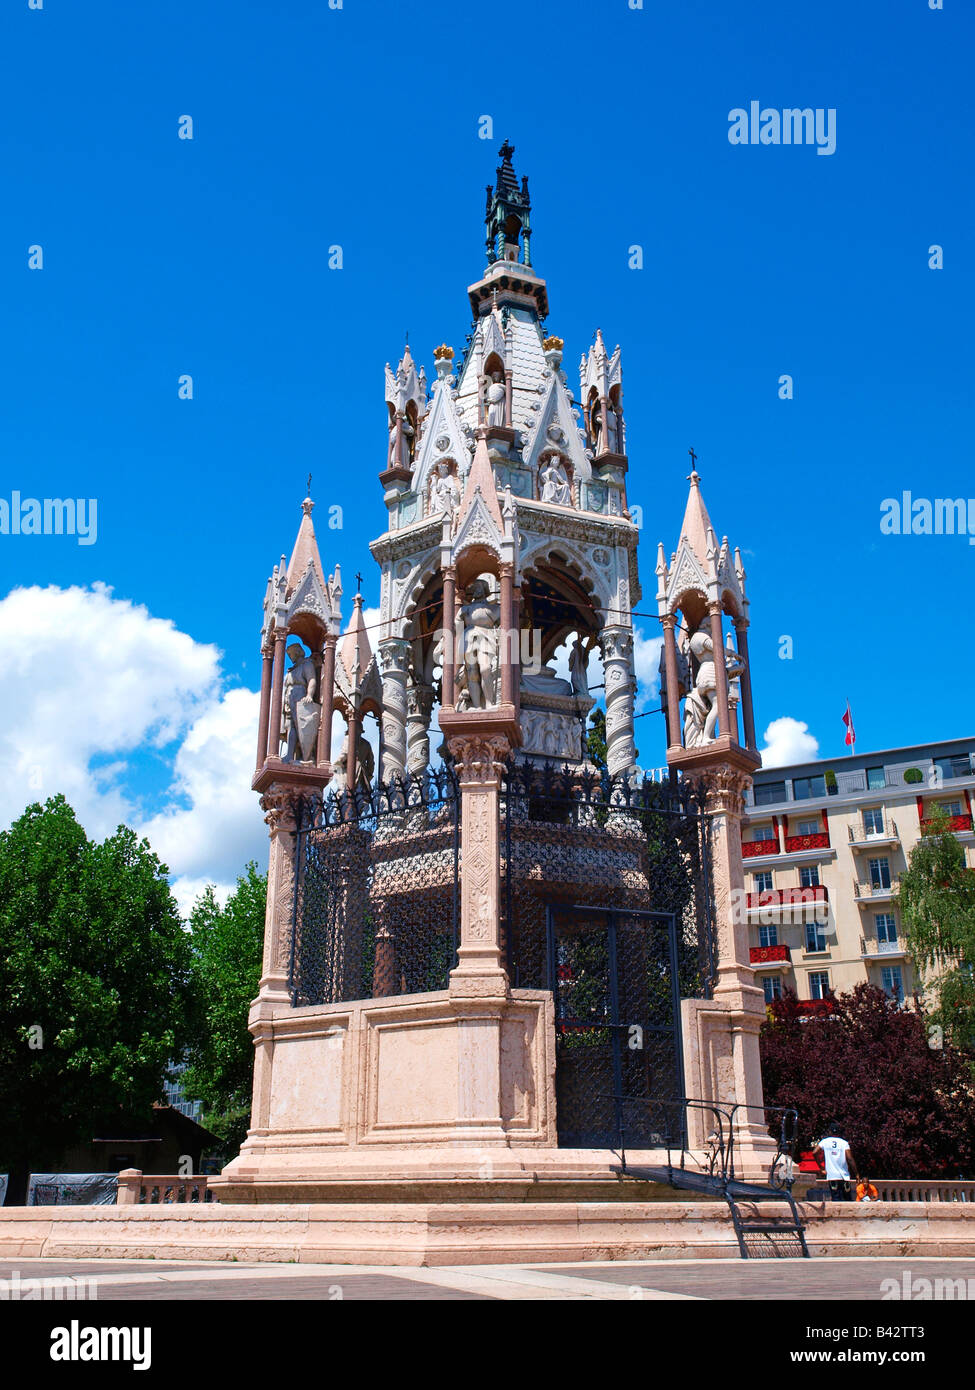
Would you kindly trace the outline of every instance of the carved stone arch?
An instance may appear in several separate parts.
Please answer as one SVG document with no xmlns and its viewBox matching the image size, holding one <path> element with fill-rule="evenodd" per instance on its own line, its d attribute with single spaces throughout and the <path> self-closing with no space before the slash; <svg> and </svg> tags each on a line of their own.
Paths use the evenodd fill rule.
<svg viewBox="0 0 975 1390">
<path fill-rule="evenodd" d="M 523 555 L 521 568 L 523 575 L 536 566 L 540 557 L 547 563 L 554 558 L 561 558 L 578 576 L 593 599 L 594 606 L 605 611 L 611 601 L 613 592 L 611 582 L 603 577 L 598 567 L 579 545 L 563 537 L 544 536 L 538 539 Z"/>
<path fill-rule="evenodd" d="M 542 660 L 547 661 L 562 644 L 569 632 L 581 630 L 595 637 L 604 625 L 609 596 L 588 558 L 575 546 L 561 538 L 549 538 L 522 559 L 522 589 L 526 626 L 539 628 L 542 633 Z"/>
<path fill-rule="evenodd" d="M 686 628 L 693 633 L 707 616 L 709 607 L 707 595 L 701 589 L 688 587 L 684 589 L 671 600 L 671 610 L 675 612 L 679 610 L 683 617 Z"/>
<path fill-rule="evenodd" d="M 739 594 L 729 586 L 725 586 L 721 594 L 721 600 L 722 611 L 731 618 L 741 618 L 744 614 Z"/>
<path fill-rule="evenodd" d="M 404 589 L 395 607 L 394 620 L 411 620 L 417 615 L 417 609 L 424 606 L 424 594 L 431 581 L 440 576 L 440 553 L 438 547 L 419 560 L 419 568 L 414 579 L 408 588 Z"/>
</svg>

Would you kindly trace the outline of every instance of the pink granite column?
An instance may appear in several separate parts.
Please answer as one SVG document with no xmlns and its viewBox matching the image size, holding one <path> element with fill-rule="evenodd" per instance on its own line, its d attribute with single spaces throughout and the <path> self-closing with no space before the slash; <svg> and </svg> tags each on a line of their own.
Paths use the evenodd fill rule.
<svg viewBox="0 0 975 1390">
<path fill-rule="evenodd" d="M 317 748 L 317 765 L 321 767 L 330 763 L 333 713 L 334 709 L 334 679 L 337 636 L 329 633 L 325 639 L 322 658 L 320 702 L 322 709 Z"/>
<path fill-rule="evenodd" d="M 748 620 L 744 618 L 736 618 L 734 624 L 739 655 L 745 666 L 740 678 L 742 697 L 742 715 L 746 747 L 754 751 L 757 747 L 755 732 L 750 667 L 747 638 Z"/>
<path fill-rule="evenodd" d="M 285 650 L 288 633 L 286 628 L 275 628 L 272 683 L 272 694 L 267 747 L 267 757 L 280 757 Z"/>
<path fill-rule="evenodd" d="M 513 563 L 505 562 L 500 565 L 500 614 L 501 636 L 501 703 L 510 705 L 514 704 L 516 686 L 520 683 L 517 678 L 520 659 L 520 634 L 515 623 L 515 607 L 513 589 Z"/>
<path fill-rule="evenodd" d="M 457 1119 L 453 1137 L 456 1142 L 498 1145 L 508 1143 L 502 1116 L 502 1023 L 510 995 L 507 973 L 502 963 L 500 915 L 499 789 L 503 764 L 511 745 L 504 735 L 473 732 L 447 738 L 458 774 L 461 793 L 461 922 L 457 965 L 449 977 L 450 1006 L 457 1021 Z"/>
<path fill-rule="evenodd" d="M 256 760 L 256 770 L 259 771 L 264 766 L 268 753 L 268 740 L 273 662 L 273 648 L 264 647 L 263 654 L 258 737 Z"/>
<path fill-rule="evenodd" d="M 443 641 L 442 680 L 441 702 L 444 707 L 453 708 L 455 699 L 455 676 L 456 664 L 454 619 L 456 574 L 455 569 L 451 566 L 444 570 L 443 583 L 443 608 L 442 619 Z"/>
<path fill-rule="evenodd" d="M 675 615 L 669 614 L 663 618 L 665 667 L 667 690 L 667 718 L 668 746 L 678 746 L 682 745 L 679 709 L 677 654 L 675 629 L 676 623 Z"/>
<path fill-rule="evenodd" d="M 719 730 L 720 734 L 729 736 L 737 744 L 737 720 L 733 729 L 731 721 L 729 703 L 729 684 L 725 659 L 722 620 L 720 604 L 713 603 L 709 606 L 712 646 L 713 646 Z"/>
</svg>

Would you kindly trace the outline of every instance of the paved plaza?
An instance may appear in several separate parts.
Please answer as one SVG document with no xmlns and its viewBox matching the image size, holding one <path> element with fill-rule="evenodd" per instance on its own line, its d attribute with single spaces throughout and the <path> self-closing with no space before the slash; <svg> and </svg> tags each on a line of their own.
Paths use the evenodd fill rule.
<svg viewBox="0 0 975 1390">
<path fill-rule="evenodd" d="M 975 1294 L 975 1260 L 909 1257 L 754 1261 L 728 1260 L 683 1260 L 545 1265 L 492 1265 L 432 1268 L 348 1265 L 34 1259 L 0 1260 L 0 1279 L 10 1281 L 16 1270 L 21 1281 L 48 1278 L 96 1279 L 98 1301 L 238 1300 L 409 1301 L 442 1300 L 620 1301 L 767 1300 L 881 1300 L 885 1280 L 915 1279 L 965 1281 L 965 1287 Z"/>
</svg>

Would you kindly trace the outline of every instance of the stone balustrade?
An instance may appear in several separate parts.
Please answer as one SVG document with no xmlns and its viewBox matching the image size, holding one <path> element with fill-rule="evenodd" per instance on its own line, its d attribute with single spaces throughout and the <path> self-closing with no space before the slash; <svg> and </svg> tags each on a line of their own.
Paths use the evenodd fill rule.
<svg viewBox="0 0 975 1390">
<path fill-rule="evenodd" d="M 200 1203 L 213 1201 L 213 1195 L 208 1189 L 208 1178 L 203 1175 L 144 1175 L 140 1170 L 129 1169 L 119 1172 L 116 1205 Z"/>
</svg>

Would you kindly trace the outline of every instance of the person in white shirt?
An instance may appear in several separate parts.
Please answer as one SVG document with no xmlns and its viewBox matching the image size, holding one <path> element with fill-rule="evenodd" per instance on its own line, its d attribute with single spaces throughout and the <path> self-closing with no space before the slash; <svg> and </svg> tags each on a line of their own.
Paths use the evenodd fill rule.
<svg viewBox="0 0 975 1390">
<path fill-rule="evenodd" d="M 851 1178 L 856 1179 L 858 1175 L 854 1158 L 846 1140 L 838 1136 L 839 1126 L 831 1126 L 828 1136 L 820 1140 L 814 1151 L 814 1157 L 821 1168 L 825 1167 L 825 1173 L 832 1200 L 852 1201 Z"/>
</svg>

